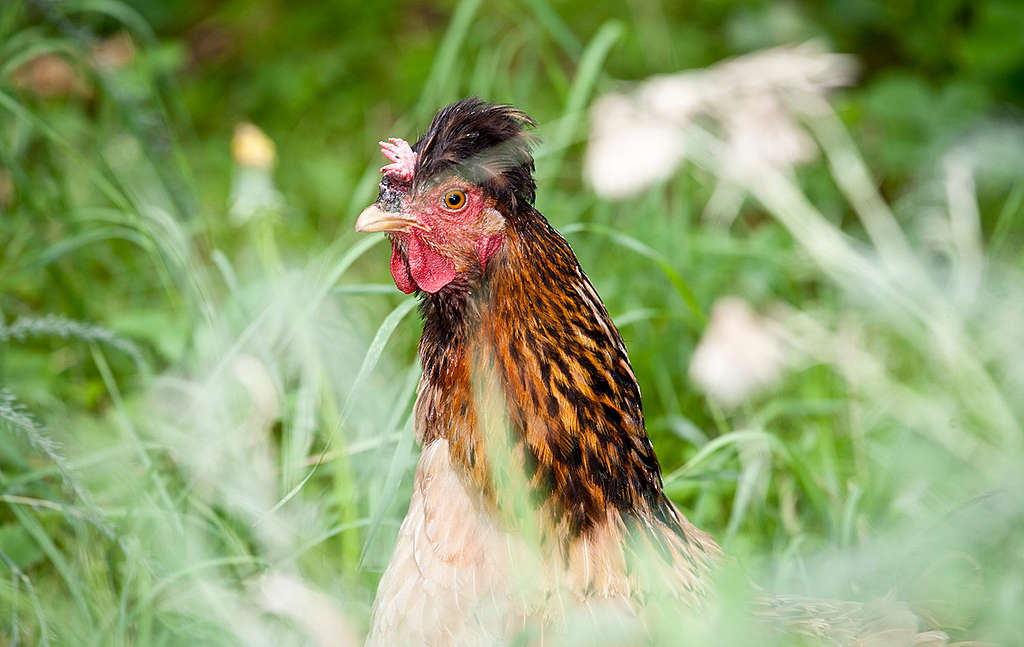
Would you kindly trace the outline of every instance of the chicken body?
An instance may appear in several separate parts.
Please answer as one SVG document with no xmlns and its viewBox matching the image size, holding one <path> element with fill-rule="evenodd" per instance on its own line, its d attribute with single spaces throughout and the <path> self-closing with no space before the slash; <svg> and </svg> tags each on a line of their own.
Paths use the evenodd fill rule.
<svg viewBox="0 0 1024 647">
<path fill-rule="evenodd" d="M 412 147 L 397 138 L 381 145 L 392 164 L 384 167 L 379 199 L 356 220 L 357 231 L 386 231 L 392 243 L 391 270 L 399 290 L 421 293 L 424 330 L 419 349 L 423 370 L 414 411 L 415 434 L 423 449 L 416 472 L 412 498 L 389 565 L 379 584 L 368 645 L 498 645 L 512 639 L 526 626 L 555 627 L 570 609 L 634 609 L 654 594 L 666 594 L 688 608 L 702 604 L 721 551 L 711 537 L 691 524 L 664 494 L 660 467 L 645 430 L 640 391 L 622 339 L 569 245 L 534 207 L 532 141 L 525 130 L 533 122 L 519 110 L 467 98 L 440 111 L 425 134 Z M 771 598 L 760 605 L 771 617 L 793 616 L 797 632 L 829 637 L 829 618 L 805 618 L 806 600 Z M 848 605 L 840 615 L 849 624 Z M 637 573 L 652 565 L 643 579 Z M 845 641 L 831 644 L 877 644 Z"/>
<path fill-rule="evenodd" d="M 412 500 L 391 562 L 379 586 L 370 644 L 498 644 L 532 619 L 557 624 L 562 609 L 579 605 L 632 607 L 638 589 L 635 575 L 629 574 L 630 534 L 655 545 L 664 554 L 665 588 L 694 604 L 703 593 L 709 568 L 720 551 L 711 538 L 688 522 L 662 492 L 659 466 L 644 430 L 638 390 L 622 341 L 567 243 L 532 208 L 527 218 L 506 225 L 504 243 L 481 282 L 426 297 L 424 302 L 425 328 L 420 354 L 424 369 L 415 410 L 415 430 L 424 449 L 416 473 Z M 534 536 L 524 537 L 523 521 L 502 513 L 501 496 L 494 484 L 495 446 L 524 471 L 524 482 L 534 504 Z"/>
</svg>

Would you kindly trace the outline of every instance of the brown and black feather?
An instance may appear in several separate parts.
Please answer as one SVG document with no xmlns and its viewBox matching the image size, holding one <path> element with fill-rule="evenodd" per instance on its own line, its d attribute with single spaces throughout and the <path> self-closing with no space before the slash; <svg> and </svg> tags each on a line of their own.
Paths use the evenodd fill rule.
<svg viewBox="0 0 1024 647">
<path fill-rule="evenodd" d="M 533 176 L 534 164 L 531 150 L 536 141 L 524 128 L 536 125 L 524 112 L 507 105 L 493 105 L 473 96 L 449 105 L 438 112 L 427 130 L 412 147 L 417 154 L 413 188 L 453 171 L 480 186 L 508 212 L 513 213 L 521 206 L 534 204 L 536 186 Z"/>
<path fill-rule="evenodd" d="M 436 294 L 425 296 L 421 309 L 425 324 L 420 347 L 426 383 L 439 392 L 420 398 L 424 441 L 445 429 L 466 437 L 450 438 L 453 455 L 488 488 L 484 445 L 474 399 L 473 374 L 483 358 L 499 372 L 505 396 L 507 424 L 524 451 L 531 483 L 568 538 L 580 535 L 606 519 L 609 506 L 629 517 L 649 514 L 681 532 L 676 511 L 663 493 L 660 467 L 645 430 L 640 391 L 621 337 L 569 245 L 532 206 L 535 190 L 531 147 L 536 141 L 523 130 L 534 122 L 521 111 L 470 98 L 440 110 L 428 130 L 413 147 L 418 153 L 414 185 L 452 171 L 485 188 L 506 220 L 505 248 L 483 270 L 462 276 Z"/>
</svg>

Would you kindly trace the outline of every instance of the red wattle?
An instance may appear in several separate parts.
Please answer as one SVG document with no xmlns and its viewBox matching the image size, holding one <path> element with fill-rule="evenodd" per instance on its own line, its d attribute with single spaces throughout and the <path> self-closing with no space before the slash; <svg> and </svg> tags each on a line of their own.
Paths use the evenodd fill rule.
<svg viewBox="0 0 1024 647">
<path fill-rule="evenodd" d="M 456 268 L 450 260 L 433 251 L 426 245 L 422 243 L 417 235 L 413 234 L 409 238 L 408 253 L 408 271 L 417 286 L 426 292 L 435 293 L 454 279 L 456 275 Z M 396 276 L 396 283 L 401 290 L 403 288 Z M 391 267 L 394 275 L 394 260 Z"/>
<path fill-rule="evenodd" d="M 414 293 L 416 286 L 410 273 L 409 265 L 399 252 L 397 246 L 392 243 L 392 252 L 390 262 L 390 268 L 395 283 L 399 290 L 407 294 Z"/>
</svg>

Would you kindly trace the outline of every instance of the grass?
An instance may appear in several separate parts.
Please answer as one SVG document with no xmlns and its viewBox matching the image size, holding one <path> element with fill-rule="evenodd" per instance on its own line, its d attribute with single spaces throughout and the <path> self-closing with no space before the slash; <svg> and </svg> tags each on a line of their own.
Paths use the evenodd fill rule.
<svg viewBox="0 0 1024 647">
<path fill-rule="evenodd" d="M 160 40 L 131 6 L 117 2 L 60 5 L 15 2 L 0 8 L 0 163 L 14 189 L 3 208 L 0 308 L 0 571 L 5 644 L 304 644 L 318 635 L 304 610 L 320 602 L 332 609 L 342 633 L 364 631 L 370 602 L 406 505 L 416 456 L 409 420 L 417 377 L 415 301 L 390 288 L 383 240 L 350 232 L 356 213 L 374 198 L 378 162 L 372 142 L 386 135 L 413 137 L 440 103 L 471 93 L 516 103 L 541 120 L 538 207 L 566 234 L 622 331 L 644 394 L 647 420 L 672 496 L 693 522 L 713 533 L 756 581 L 770 589 L 869 601 L 891 592 L 959 638 L 1020 642 L 1017 612 L 1024 606 L 1021 483 L 1024 367 L 1021 229 L 1024 174 L 1012 170 L 995 179 L 953 154 L 929 162 L 894 195 L 883 196 L 842 123 L 819 110 L 803 115 L 824 159 L 794 174 L 772 174 L 749 186 L 741 216 L 728 227 L 703 223 L 700 214 L 720 176 L 715 132 L 692 131 L 693 163 L 664 184 L 626 202 L 603 202 L 579 181 L 587 108 L 596 92 L 614 87 L 611 68 L 644 69 L 635 41 L 653 27 L 638 16 L 563 19 L 554 4 L 530 0 L 516 13 L 463 0 L 429 34 L 410 28 L 407 54 L 395 54 L 379 88 L 365 79 L 344 83 L 317 42 L 308 53 L 336 84 L 314 87 L 301 115 L 254 101 L 246 107 L 266 115 L 279 150 L 273 178 L 283 199 L 238 224 L 226 217 L 233 176 L 228 140 L 234 118 L 208 97 L 233 91 L 214 64 L 200 79 L 174 73 L 185 65 L 179 44 Z M 710 405 L 687 378 L 688 361 L 717 298 L 739 293 L 783 324 L 798 359 L 782 384 L 732 410 Z M 17 63 L 49 51 L 61 53 L 94 89 L 91 97 L 40 98 L 12 82 Z M 87 62 L 95 28 L 130 31 L 139 50 L 128 68 L 96 71 Z M 739 597 L 702 628 L 724 643 L 744 644 Z M 270 96 L 307 70 L 289 55 L 243 83 L 266 84 Z M 677 640 L 678 619 L 667 609 L 654 635 Z M 984 158 L 987 150 L 968 141 L 960 152 Z M 343 46 L 362 53 L 370 45 L 354 39 Z M 231 6 L 220 18 L 244 20 Z"/>
</svg>

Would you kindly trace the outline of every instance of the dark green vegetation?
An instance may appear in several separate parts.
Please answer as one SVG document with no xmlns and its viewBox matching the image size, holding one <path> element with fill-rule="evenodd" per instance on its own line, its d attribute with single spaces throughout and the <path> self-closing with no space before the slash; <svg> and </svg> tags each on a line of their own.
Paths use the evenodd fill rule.
<svg viewBox="0 0 1024 647">
<path fill-rule="evenodd" d="M 288 607 L 280 593 L 298 582 L 325 591 L 358 633 L 403 509 L 415 454 L 407 423 L 416 375 L 414 303 L 391 285 L 384 240 L 353 234 L 354 216 L 375 196 L 381 137 L 414 138 L 438 106 L 468 93 L 515 104 L 537 118 L 546 143 L 538 156 L 538 208 L 563 230 L 623 331 L 644 394 L 647 423 L 675 501 L 768 587 L 867 600 L 892 589 L 958 636 L 1020 641 L 1018 613 L 1024 606 L 1020 465 L 1024 464 L 1024 281 L 1024 160 L 1020 124 L 1024 93 L 1024 6 L 1012 0 L 905 2 L 834 0 L 819 3 L 637 2 L 423 4 L 147 1 L 65 2 L 14 0 L 0 4 L 0 519 L 0 608 L 6 644 L 293 644 L 305 639 L 300 618 L 311 603 Z M 616 203 L 599 200 L 579 179 L 592 97 L 629 80 L 706 65 L 727 56 L 812 36 L 862 61 L 861 81 L 833 102 L 885 200 L 849 198 L 850 165 L 815 162 L 791 177 L 815 207 L 807 214 L 781 192 L 763 187 L 727 229 L 700 220 L 718 178 L 692 166 L 642 196 Z M 687 363 L 717 297 L 738 294 L 762 309 L 781 301 L 801 356 L 782 384 L 732 411 L 709 406 L 687 379 Z M 267 172 L 235 165 L 231 132 L 243 120 L 256 123 L 276 142 L 275 193 L 266 189 Z M 879 248 L 862 224 L 889 215 L 906 231 L 907 247 Z M 841 255 L 825 233 L 837 233 L 851 255 Z"/>
</svg>

